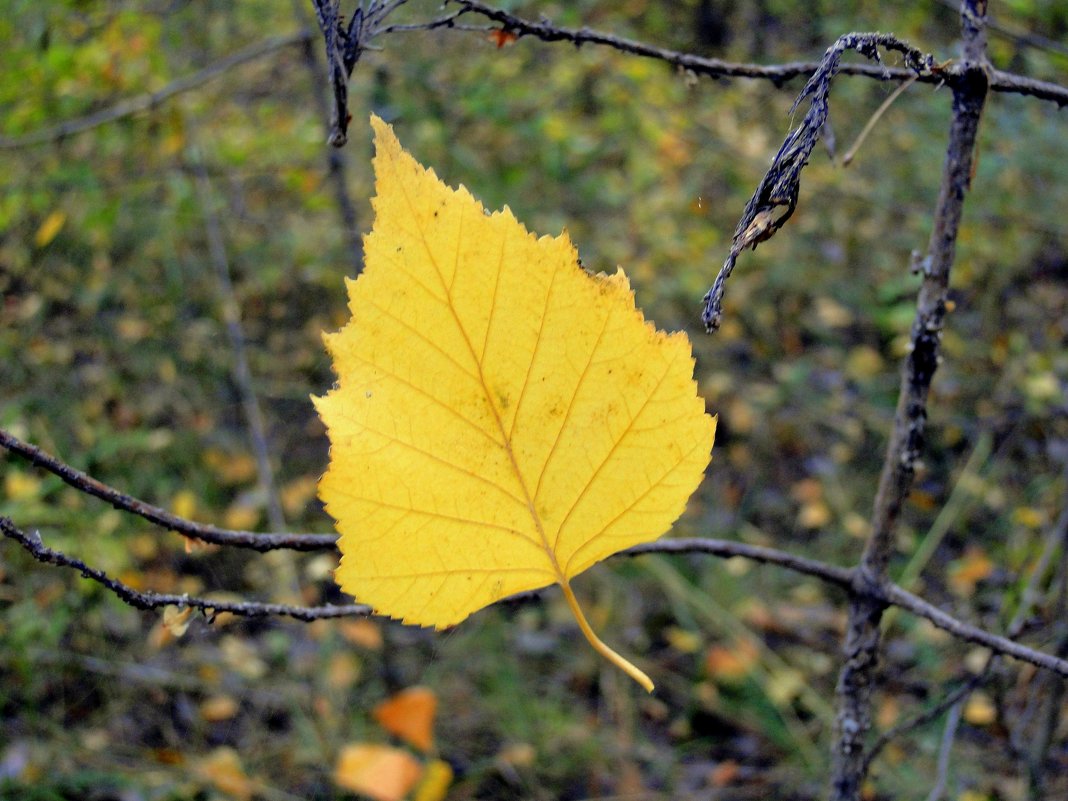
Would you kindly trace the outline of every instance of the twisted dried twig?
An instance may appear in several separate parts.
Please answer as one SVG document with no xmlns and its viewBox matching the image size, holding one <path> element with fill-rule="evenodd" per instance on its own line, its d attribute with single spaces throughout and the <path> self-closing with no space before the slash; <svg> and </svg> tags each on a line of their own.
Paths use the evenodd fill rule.
<svg viewBox="0 0 1068 801">
<path fill-rule="evenodd" d="M 703 300 L 702 320 L 710 333 L 718 329 L 722 318 L 722 301 L 726 284 L 742 251 L 769 239 L 786 223 L 796 208 L 800 186 L 800 177 L 819 138 L 829 112 L 829 94 L 833 78 L 842 68 L 841 57 L 848 50 L 853 50 L 876 62 L 881 62 L 879 47 L 899 52 L 911 74 L 910 80 L 936 75 L 937 67 L 932 56 L 923 53 L 889 34 L 873 33 L 850 33 L 839 38 L 827 51 L 791 108 L 791 113 L 808 98 L 809 106 L 801 123 L 789 133 L 746 206 L 736 228 L 728 255 L 713 284 Z"/>
</svg>

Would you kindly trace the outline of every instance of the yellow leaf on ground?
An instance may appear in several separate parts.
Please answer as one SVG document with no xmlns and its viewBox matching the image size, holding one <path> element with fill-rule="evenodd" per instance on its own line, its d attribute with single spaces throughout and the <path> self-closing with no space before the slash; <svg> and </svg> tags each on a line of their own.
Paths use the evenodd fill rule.
<svg viewBox="0 0 1068 801">
<path fill-rule="evenodd" d="M 339 622 L 338 629 L 342 637 L 351 643 L 375 651 L 380 650 L 384 642 L 379 624 L 372 620 L 358 618 L 351 620 L 344 620 Z"/>
<path fill-rule="evenodd" d="M 951 588 L 959 596 L 966 597 L 974 594 L 977 584 L 991 575 L 995 567 L 994 563 L 982 548 L 975 546 L 969 546 L 964 555 L 951 566 L 948 572 L 948 580 Z"/>
<path fill-rule="evenodd" d="M 445 798 L 453 780 L 453 771 L 448 762 L 438 759 L 430 762 L 426 767 L 423 779 L 420 783 L 413 797 L 413 801 L 441 801 Z"/>
<path fill-rule="evenodd" d="M 199 705 L 199 711 L 202 719 L 207 722 L 213 723 L 231 720 L 238 714 L 240 707 L 237 701 L 229 695 L 222 694 L 209 697 Z"/>
<path fill-rule="evenodd" d="M 406 751 L 382 745 L 357 743 L 346 745 L 340 753 L 334 775 L 335 782 L 345 789 L 369 796 L 377 801 L 402 801 L 409 793 L 422 776 L 423 769 L 420 763 Z"/>
<path fill-rule="evenodd" d="M 213 785 L 219 792 L 237 801 L 250 801 L 256 789 L 256 782 L 249 778 L 245 772 L 239 754 L 231 747 L 218 747 L 204 758 L 194 763 L 194 770 L 199 777 Z"/>
<path fill-rule="evenodd" d="M 38 248 L 43 248 L 52 242 L 64 225 L 67 218 L 66 212 L 57 210 L 50 213 L 41 224 L 35 234 L 34 240 L 35 244 Z"/>
<path fill-rule="evenodd" d="M 975 691 L 969 697 L 963 710 L 963 717 L 965 721 L 974 726 L 984 726 L 989 725 L 997 719 L 997 709 L 989 695 L 981 691 Z"/>
<path fill-rule="evenodd" d="M 331 463 L 320 483 L 320 496 L 337 522 L 342 559 L 336 577 L 342 588 L 377 611 L 408 623 L 445 628 L 508 595 L 558 583 L 587 638 L 596 649 L 651 690 L 651 681 L 597 639 L 578 606 L 569 580 L 617 551 L 658 538 L 681 515 L 708 462 L 716 427 L 696 392 L 690 343 L 683 333 L 664 334 L 643 319 L 624 273 L 592 276 L 583 271 L 568 236 L 535 238 L 506 209 L 490 214 L 463 187 L 453 191 L 404 151 L 385 122 L 372 118 L 376 134 L 374 226 L 366 241 L 366 269 L 348 288 L 353 321 L 326 339 L 338 376 L 338 387 L 314 401 L 331 438 Z"/>
<path fill-rule="evenodd" d="M 437 698 L 434 692 L 426 687 L 411 687 L 399 692 L 377 705 L 373 711 L 373 716 L 387 731 L 403 739 L 422 751 L 427 752 L 433 748 L 433 728 L 437 705 Z"/>
<path fill-rule="evenodd" d="M 35 476 L 12 468 L 4 477 L 4 492 L 8 499 L 15 501 L 31 500 L 39 496 L 42 483 L 40 479 Z"/>
</svg>

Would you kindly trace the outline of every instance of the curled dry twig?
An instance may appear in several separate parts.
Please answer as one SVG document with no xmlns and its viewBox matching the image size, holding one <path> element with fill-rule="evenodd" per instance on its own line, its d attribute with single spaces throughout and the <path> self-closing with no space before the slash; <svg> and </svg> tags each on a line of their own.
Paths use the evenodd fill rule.
<svg viewBox="0 0 1068 801">
<path fill-rule="evenodd" d="M 849 33 L 839 38 L 825 53 L 820 63 L 791 107 L 791 114 L 808 98 L 809 106 L 801 122 L 789 133 L 746 206 L 736 228 L 728 255 L 711 288 L 705 296 L 702 319 L 710 334 L 719 328 L 722 318 L 722 301 L 726 284 L 742 251 L 769 239 L 786 223 L 796 208 L 800 186 L 800 177 L 819 138 L 829 114 L 829 97 L 832 80 L 839 71 L 842 55 L 849 49 L 881 64 L 879 47 L 901 53 L 906 67 L 916 76 L 933 74 L 936 69 L 934 59 L 889 34 L 875 33 Z"/>
</svg>

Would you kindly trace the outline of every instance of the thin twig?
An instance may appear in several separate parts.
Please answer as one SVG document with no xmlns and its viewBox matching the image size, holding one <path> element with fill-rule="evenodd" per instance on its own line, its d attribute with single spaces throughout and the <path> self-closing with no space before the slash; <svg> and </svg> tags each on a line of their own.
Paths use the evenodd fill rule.
<svg viewBox="0 0 1068 801">
<path fill-rule="evenodd" d="M 842 157 L 841 162 L 842 167 L 849 166 L 855 157 L 861 146 L 878 122 L 890 107 L 916 80 L 915 75 L 899 85 L 883 102 L 871 116 L 856 138 L 853 144 Z"/>
<path fill-rule="evenodd" d="M 875 584 L 858 582 L 858 572 L 854 569 L 838 567 L 771 548 L 738 542 L 708 538 L 681 538 L 655 541 L 619 552 L 616 556 L 632 557 L 648 554 L 704 553 L 724 558 L 740 557 L 785 568 L 801 574 L 811 576 L 847 590 L 854 597 L 861 597 L 883 606 L 894 605 L 925 619 L 960 639 L 983 645 L 996 652 L 1011 656 L 1068 677 L 1068 661 L 1053 657 L 961 621 L 900 587 L 889 583 Z M 94 479 L 0 429 L 0 446 L 51 472 L 73 487 L 170 530 L 207 542 L 263 552 L 280 549 L 307 551 L 334 549 L 334 535 L 296 534 L 263 534 L 227 530 L 186 520 L 124 494 Z M 15 538 L 24 546 L 31 539 L 23 535 Z M 202 606 L 210 606 L 210 601 L 202 599 L 197 602 Z"/>
<path fill-rule="evenodd" d="M 1045 535 L 1043 551 L 1032 567 L 1015 612 L 1006 630 L 1006 638 L 1014 639 L 1020 635 L 1040 598 L 1039 589 L 1047 574 L 1054 558 L 1059 551 L 1063 554 L 1068 542 L 1068 503 L 1065 504 L 1057 520 Z M 940 702 L 915 716 L 886 730 L 873 743 L 867 752 L 862 772 L 866 776 L 874 761 L 889 743 L 937 719 L 959 701 L 963 700 L 992 676 L 1000 655 L 992 650 L 981 670 L 943 698 Z M 1066 463 L 1065 483 L 1068 487 L 1068 463 Z"/>
<path fill-rule="evenodd" d="M 255 387 L 249 362 L 240 308 L 233 285 L 230 262 L 219 217 L 215 210 L 212 187 L 198 147 L 192 143 L 190 150 L 194 180 L 201 209 L 210 260 L 215 272 L 220 296 L 220 309 L 233 357 L 232 377 L 241 402 L 257 468 L 260 490 L 264 497 L 269 525 L 276 530 L 285 529 L 285 521 L 278 495 L 267 439 L 266 425 Z"/>
<path fill-rule="evenodd" d="M 50 472 L 75 489 L 98 498 L 121 510 L 129 512 L 165 529 L 173 531 L 189 538 L 213 544 L 249 549 L 261 552 L 282 549 L 301 551 L 332 550 L 335 546 L 336 534 L 260 533 L 225 529 L 209 524 L 201 524 L 176 516 L 158 507 L 128 495 L 78 470 L 0 428 L 0 446 L 28 460 L 35 465 Z"/>
<path fill-rule="evenodd" d="M 696 75 L 714 78 L 764 79 L 778 87 L 795 78 L 812 75 L 820 66 L 819 62 L 796 62 L 768 65 L 730 62 L 662 48 L 586 28 L 574 29 L 556 26 L 546 20 L 535 22 L 475 0 L 447 0 L 461 6 L 465 12 L 478 14 L 501 25 L 503 29 L 519 37 L 528 36 L 548 42 L 564 42 L 579 46 L 590 44 L 607 47 L 620 52 L 661 61 Z M 990 91 L 1020 94 L 1055 103 L 1060 107 L 1068 106 L 1068 88 L 1052 82 L 1043 81 L 996 70 L 990 70 Z M 862 63 L 840 65 L 839 74 L 859 76 L 880 81 L 907 81 L 916 74 L 910 69 L 886 68 Z M 954 74 L 937 70 L 915 77 L 919 82 L 937 86 Z"/>
<path fill-rule="evenodd" d="M 127 99 L 85 116 L 65 121 L 59 124 L 14 137 L 0 136 L 0 149 L 16 149 L 53 142 L 141 112 L 153 109 L 176 95 L 195 89 L 223 75 L 235 67 L 258 59 L 294 45 L 312 40 L 312 33 L 304 29 L 282 36 L 269 38 L 245 48 L 192 74 L 175 80 L 159 90 Z"/>
<path fill-rule="evenodd" d="M 344 152 L 338 148 L 329 147 L 327 151 L 327 174 L 332 188 L 340 219 L 342 230 L 348 246 L 351 260 L 352 276 L 359 275 L 363 266 L 363 246 L 355 204 L 348 187 L 347 164 Z M 313 81 L 312 92 L 313 101 L 329 136 L 330 116 L 331 112 L 329 101 L 322 88 L 323 70 L 310 38 L 302 48 L 303 63 Z M 293 0 L 294 12 L 302 23 L 304 4 L 298 0 Z"/>
<path fill-rule="evenodd" d="M 941 801 L 945 794 L 948 782 L 949 762 L 954 741 L 961 717 L 962 709 L 962 702 L 958 701 L 950 710 L 945 726 L 938 756 L 936 772 L 936 781 L 925 801 Z"/>
<path fill-rule="evenodd" d="M 202 610 L 210 616 L 222 612 L 228 612 L 238 616 L 259 618 L 284 616 L 303 621 L 342 617 L 366 616 L 371 613 L 370 607 L 363 605 L 329 605 L 310 607 L 254 602 L 238 602 L 137 590 L 76 558 L 70 557 L 44 545 L 39 536 L 29 535 L 17 528 L 10 519 L 0 516 L 0 534 L 18 543 L 39 562 L 77 570 L 85 578 L 96 582 L 131 606 L 143 610 L 159 609 L 168 606 L 190 607 Z"/>
</svg>

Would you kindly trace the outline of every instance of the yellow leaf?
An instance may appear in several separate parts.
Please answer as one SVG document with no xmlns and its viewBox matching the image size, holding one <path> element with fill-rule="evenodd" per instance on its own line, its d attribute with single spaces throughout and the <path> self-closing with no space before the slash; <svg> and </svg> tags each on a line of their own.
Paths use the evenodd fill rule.
<svg viewBox="0 0 1068 801">
<path fill-rule="evenodd" d="M 52 242 L 64 225 L 67 218 L 67 214 L 59 209 L 50 213 L 41 224 L 35 234 L 34 240 L 35 244 L 38 248 L 43 248 Z"/>
<path fill-rule="evenodd" d="M 249 778 L 245 772 L 239 754 L 231 747 L 218 747 L 195 765 L 195 771 L 203 779 L 209 782 L 224 795 L 237 801 L 251 801 L 256 788 L 256 782 Z"/>
<path fill-rule="evenodd" d="M 4 477 L 4 492 L 11 501 L 24 501 L 34 499 L 40 494 L 41 480 L 35 476 L 12 468 Z"/>
<path fill-rule="evenodd" d="M 426 687 L 411 687 L 399 692 L 377 705 L 373 711 L 373 716 L 387 731 L 398 736 L 424 752 L 430 751 L 433 747 L 433 725 L 437 707 L 437 698 L 434 692 Z"/>
<path fill-rule="evenodd" d="M 375 621 L 364 619 L 349 620 L 339 621 L 338 629 L 342 637 L 351 643 L 372 650 L 377 651 L 381 649 L 383 644 L 383 638 L 379 624 Z"/>
<path fill-rule="evenodd" d="M 179 608 L 173 605 L 168 605 L 164 607 L 163 618 L 163 627 L 175 638 L 183 637 L 186 632 L 190 623 L 193 611 L 192 607 Z"/>
<path fill-rule="evenodd" d="M 969 546 L 964 555 L 950 567 L 948 578 L 951 589 L 959 596 L 966 597 L 974 594 L 977 583 L 991 576 L 995 567 L 994 563 L 982 548 L 975 546 Z"/>
<path fill-rule="evenodd" d="M 666 335 L 644 320 L 622 270 L 611 276 L 584 273 L 568 236 L 535 238 L 506 209 L 490 214 L 464 188 L 450 189 L 404 151 L 385 122 L 372 118 L 376 135 L 374 226 L 366 241 L 366 269 L 348 288 L 353 319 L 340 332 L 325 336 L 338 376 L 338 386 L 315 403 L 331 438 L 331 463 L 320 483 L 320 496 L 337 522 L 342 559 L 336 577 L 342 588 L 379 612 L 412 624 L 446 628 L 505 596 L 558 582 L 586 638 L 600 652 L 651 690 L 651 681 L 596 638 L 576 602 L 569 580 L 616 551 L 657 538 L 681 515 L 708 462 L 716 426 L 696 392 L 690 343 L 683 333 Z"/>
<path fill-rule="evenodd" d="M 201 717 L 205 722 L 215 723 L 233 719 L 239 711 L 239 703 L 230 696 L 224 694 L 210 697 L 201 703 L 199 707 Z"/>
<path fill-rule="evenodd" d="M 989 725 L 997 719 L 997 710 L 990 696 L 981 691 L 975 691 L 969 697 L 963 710 L 963 717 L 966 722 L 975 726 L 984 726 Z"/>
<path fill-rule="evenodd" d="M 335 782 L 343 788 L 369 796 L 377 801 L 402 801 L 421 777 L 423 769 L 419 762 L 406 751 L 382 745 L 356 743 L 347 745 L 340 752 L 334 775 Z"/>
<path fill-rule="evenodd" d="M 196 514 L 197 508 L 197 499 L 193 492 L 187 489 L 183 489 L 176 493 L 171 502 L 171 509 L 176 516 L 187 519 L 192 517 Z"/>
<path fill-rule="evenodd" d="M 420 783 L 413 797 L 413 801 L 443 801 L 453 780 L 453 771 L 448 762 L 437 759 L 432 761 L 426 766 L 423 779 Z"/>
<path fill-rule="evenodd" d="M 749 638 L 742 638 L 737 640 L 729 646 L 711 646 L 705 654 L 705 668 L 711 678 L 726 683 L 737 683 L 749 675 L 759 662 L 759 650 L 755 642 Z"/>
</svg>

